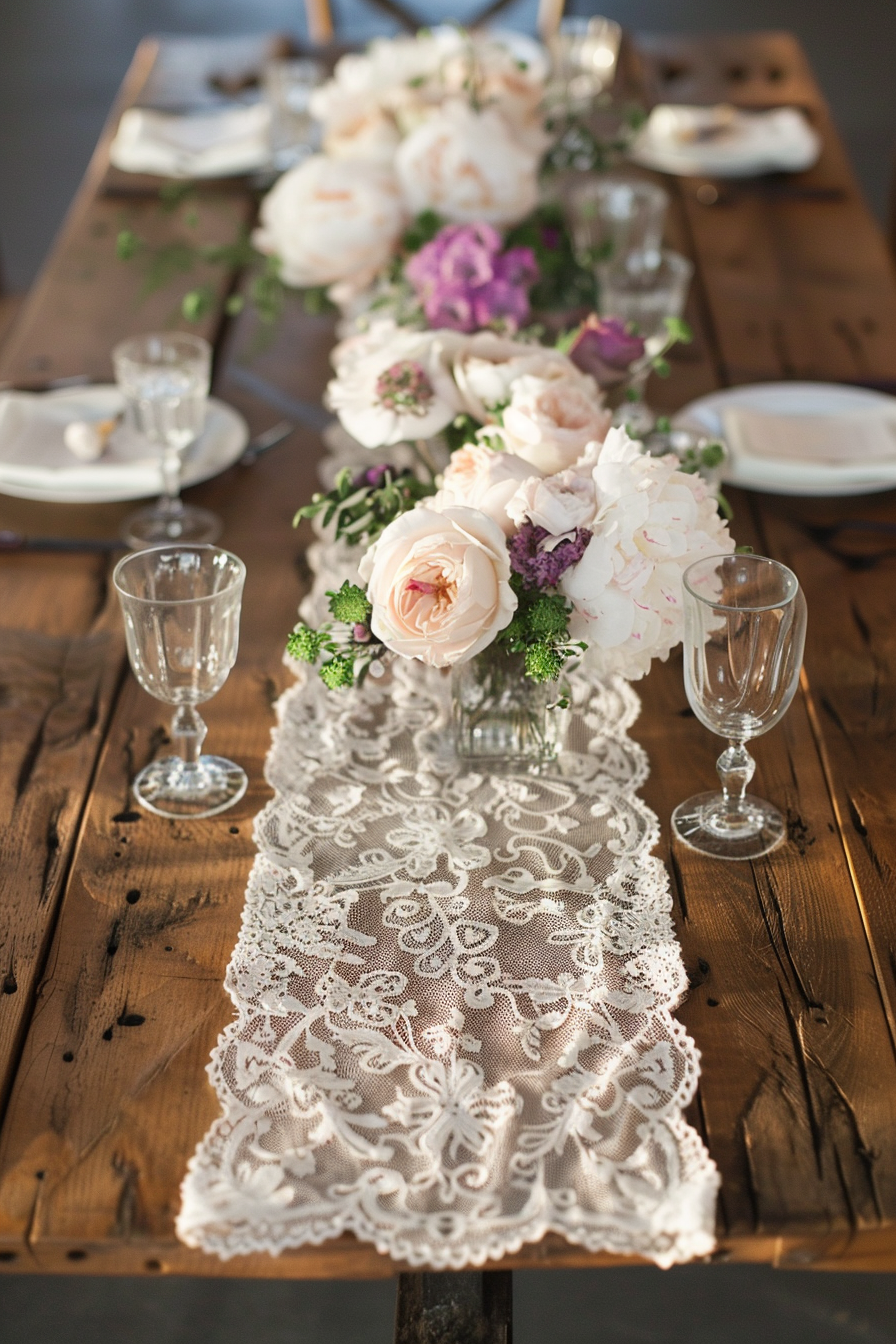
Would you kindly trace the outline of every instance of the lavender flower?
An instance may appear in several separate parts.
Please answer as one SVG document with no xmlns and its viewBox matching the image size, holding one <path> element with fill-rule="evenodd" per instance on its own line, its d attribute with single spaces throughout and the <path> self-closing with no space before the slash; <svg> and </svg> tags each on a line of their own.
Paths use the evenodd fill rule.
<svg viewBox="0 0 896 1344">
<path fill-rule="evenodd" d="M 405 273 L 421 300 L 427 321 L 434 328 L 444 327 L 465 332 L 499 324 L 516 329 L 524 323 L 529 314 L 528 290 L 538 278 L 538 269 L 532 249 L 519 247 L 501 253 L 502 241 L 500 234 L 489 224 L 448 225 L 407 262 Z"/>
<path fill-rule="evenodd" d="M 408 474 L 408 469 L 399 469 L 387 463 L 381 463 L 365 469 L 356 474 L 352 482 L 352 489 L 357 490 L 363 487 L 368 487 L 372 489 L 380 489 L 385 485 L 387 473 L 395 480 L 401 476 Z"/>
<path fill-rule="evenodd" d="M 629 331 L 626 323 L 619 318 L 600 318 L 593 314 L 580 327 L 568 351 L 569 358 L 581 370 L 592 375 L 599 384 L 604 386 L 622 381 L 629 373 L 631 365 L 645 355 L 645 343 L 643 338 Z"/>
<path fill-rule="evenodd" d="M 574 537 L 559 541 L 550 549 L 545 549 L 544 542 L 557 540 L 545 529 L 526 520 L 508 544 L 511 569 L 522 577 L 524 587 L 544 589 L 556 587 L 566 570 L 581 559 L 593 534 L 588 528 L 576 528 Z"/>
</svg>

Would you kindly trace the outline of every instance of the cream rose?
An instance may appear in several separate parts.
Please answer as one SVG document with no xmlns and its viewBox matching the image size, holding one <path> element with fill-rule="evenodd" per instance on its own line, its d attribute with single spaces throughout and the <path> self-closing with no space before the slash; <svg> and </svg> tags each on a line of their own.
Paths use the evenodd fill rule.
<svg viewBox="0 0 896 1344">
<path fill-rule="evenodd" d="M 590 377 L 576 373 L 575 377 L 547 378 L 524 375 L 512 384 L 510 403 L 503 412 L 501 434 L 506 447 L 548 475 L 571 467 L 583 453 L 589 443 L 603 440 L 611 423 L 611 413 L 602 406 L 599 392 Z"/>
<path fill-rule="evenodd" d="M 560 536 L 587 525 L 594 517 L 596 496 L 594 482 L 588 475 L 581 475 L 572 469 L 541 479 L 531 475 L 515 492 L 506 503 L 506 514 L 513 525 L 518 529 L 527 519 L 536 526 L 542 527 L 553 536 Z"/>
<path fill-rule="evenodd" d="M 509 452 L 495 451 L 484 444 L 468 444 L 453 453 L 443 477 L 443 486 L 432 505 L 439 510 L 452 505 L 466 506 L 477 509 L 493 520 L 507 537 L 515 530 L 507 511 L 507 503 L 518 491 L 522 482 L 532 478 L 533 468 L 529 463 Z"/>
<path fill-rule="evenodd" d="M 537 174 L 539 155 L 517 142 L 497 109 L 473 110 L 466 101 L 449 100 L 406 137 L 397 152 L 395 165 L 408 208 L 413 215 L 430 208 L 452 222 L 486 222 L 500 225 L 516 223 L 535 208 L 538 199 Z"/>
<path fill-rule="evenodd" d="M 492 418 L 492 408 L 504 405 L 509 399 L 514 381 L 527 374 L 545 379 L 578 378 L 583 377 L 569 359 L 559 352 L 537 344 L 514 340 L 484 331 L 470 336 L 458 349 L 453 361 L 453 374 L 466 410 L 474 419 L 484 422 Z"/>
<path fill-rule="evenodd" d="M 297 286 L 327 285 L 341 280 L 362 288 L 392 256 L 407 218 L 393 169 L 380 164 L 335 159 L 315 154 L 283 175 L 261 204 L 261 226 L 252 237 L 261 252 L 279 255 L 285 283 Z"/>
<path fill-rule="evenodd" d="M 439 512 L 420 506 L 398 517 L 387 527 L 361 561 L 359 571 L 372 604 L 371 629 L 386 646 L 401 656 L 416 658 L 434 667 L 443 667 L 466 661 L 488 646 L 509 623 L 518 602 L 509 584 L 510 568 L 504 535 L 492 520 L 473 508 L 451 507 Z"/>
<path fill-rule="evenodd" d="M 463 407 L 449 367 L 461 335 L 452 331 L 420 331 L 378 323 L 370 332 L 342 343 L 334 353 L 336 376 L 327 387 L 327 404 L 338 416 L 344 428 L 365 447 L 372 448 L 428 438 L 440 432 Z"/>
<path fill-rule="evenodd" d="M 378 108 L 370 108 L 363 99 L 354 109 L 349 105 L 343 108 L 339 117 L 328 122 L 324 135 L 323 145 L 325 153 L 332 158 L 358 160 L 391 165 L 401 138 L 394 120 Z"/>
</svg>

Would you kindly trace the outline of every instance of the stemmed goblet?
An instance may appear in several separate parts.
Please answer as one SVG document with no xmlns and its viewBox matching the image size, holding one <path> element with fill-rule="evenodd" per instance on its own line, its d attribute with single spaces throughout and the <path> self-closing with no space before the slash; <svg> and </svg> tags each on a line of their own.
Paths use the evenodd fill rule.
<svg viewBox="0 0 896 1344">
<path fill-rule="evenodd" d="M 159 451 L 163 493 L 157 504 L 137 511 L 125 520 L 122 531 L 124 540 L 133 549 L 170 542 L 198 543 L 215 541 L 222 531 L 219 517 L 207 510 L 183 503 L 179 495 L 184 451 L 201 435 L 205 421 L 211 371 L 211 346 L 203 338 L 187 333 L 174 332 L 141 336 L 121 342 L 113 351 L 113 363 L 117 381 L 125 399 L 128 420 Z"/>
<path fill-rule="evenodd" d="M 213 697 L 224 684 L 237 656 L 240 609 L 246 566 L 235 556 L 211 545 L 157 547 L 138 551 L 122 558 L 112 575 L 122 607 L 130 665 L 141 687 L 156 699 L 176 706 L 171 733 L 182 755 L 155 760 L 139 773 L 132 785 L 136 801 L 153 813 L 168 817 L 207 817 L 226 810 L 244 795 L 248 781 L 245 772 L 235 763 L 220 757 L 200 754 L 207 730 L 195 707 Z"/>
<path fill-rule="evenodd" d="M 753 859 L 773 850 L 786 836 L 786 822 L 780 811 L 770 803 L 745 793 L 756 767 L 745 743 L 773 728 L 787 711 L 798 685 L 805 639 L 807 605 L 794 572 L 774 560 L 749 553 L 708 557 L 690 566 L 684 573 L 684 673 L 687 698 L 700 723 L 729 741 L 716 763 L 722 791 L 698 794 L 679 805 L 672 815 L 673 830 L 680 839 L 701 852 L 723 859 Z"/>
</svg>

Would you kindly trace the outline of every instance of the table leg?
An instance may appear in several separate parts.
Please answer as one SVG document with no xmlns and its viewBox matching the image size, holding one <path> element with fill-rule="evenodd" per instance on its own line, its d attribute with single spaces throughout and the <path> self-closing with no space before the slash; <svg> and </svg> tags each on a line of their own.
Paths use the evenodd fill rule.
<svg viewBox="0 0 896 1344">
<path fill-rule="evenodd" d="M 512 1344 L 512 1274 L 509 1270 L 488 1272 L 434 1273 L 408 1273 L 399 1275 L 396 1314 L 395 1344 Z"/>
</svg>

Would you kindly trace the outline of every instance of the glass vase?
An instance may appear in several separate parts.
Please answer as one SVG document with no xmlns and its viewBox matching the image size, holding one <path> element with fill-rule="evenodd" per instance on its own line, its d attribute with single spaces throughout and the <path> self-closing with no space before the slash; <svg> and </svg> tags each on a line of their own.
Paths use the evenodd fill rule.
<svg viewBox="0 0 896 1344">
<path fill-rule="evenodd" d="M 451 681 L 453 721 L 457 754 L 465 758 L 489 761 L 493 768 L 503 763 L 510 767 L 536 768 L 554 760 L 562 746 L 569 720 L 568 689 L 562 682 L 537 683 L 525 675 L 524 655 L 489 649 L 470 660 L 453 668 Z"/>
</svg>

